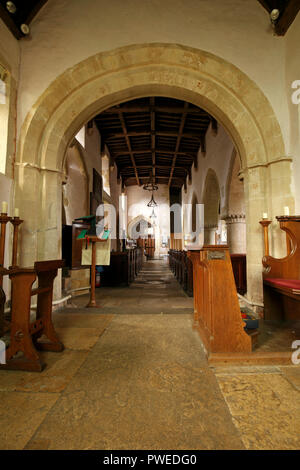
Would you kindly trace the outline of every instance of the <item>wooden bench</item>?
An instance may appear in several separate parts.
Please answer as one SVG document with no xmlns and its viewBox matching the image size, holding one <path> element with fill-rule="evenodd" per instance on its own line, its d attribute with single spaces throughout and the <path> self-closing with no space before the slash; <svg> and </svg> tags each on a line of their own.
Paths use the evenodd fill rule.
<svg viewBox="0 0 300 470">
<path fill-rule="evenodd" d="M 169 265 L 175 276 L 178 281 L 189 296 L 193 296 L 193 266 L 191 261 L 188 257 L 186 251 L 180 250 L 169 250 Z"/>
<path fill-rule="evenodd" d="M 179 283 L 180 283 L 187 294 L 192 297 L 193 295 L 193 266 L 191 261 L 187 255 L 187 252 L 182 250 L 173 250 L 169 250 L 169 265 Z M 235 282 L 238 293 L 244 295 L 247 291 L 246 261 L 246 254 L 232 254 L 230 255 L 234 276 Z"/>
<path fill-rule="evenodd" d="M 6 351 L 6 364 L 1 364 L 0 369 L 15 369 L 33 371 L 42 371 L 45 365 L 38 354 L 38 350 L 61 352 L 65 348 L 57 336 L 52 321 L 52 311 L 53 285 L 58 269 L 64 266 L 64 260 L 50 260 L 52 261 L 36 262 L 33 268 L 14 268 L 8 269 L 0 268 L 0 275 L 8 275 L 11 281 L 11 318 L 9 331 L 10 335 L 10 343 Z M 30 319 L 31 309 L 31 297 L 37 295 L 37 302 L 36 317 L 34 321 Z M 38 278 L 38 284 L 37 288 L 32 289 L 32 285 Z M 47 340 L 45 341 L 38 341 L 43 335 Z"/>
<path fill-rule="evenodd" d="M 269 256 L 263 257 L 263 264 L 264 268 L 263 277 L 264 307 L 264 318 L 266 322 L 278 323 L 300 321 L 300 216 L 281 216 L 276 217 L 280 224 L 280 228 L 287 233 L 287 241 L 288 253 L 286 257 L 279 259 Z"/>
<path fill-rule="evenodd" d="M 135 278 L 138 274 L 142 267 L 143 257 L 143 253 L 141 248 L 134 248 L 121 252 L 111 252 L 110 265 L 108 266 L 104 266 L 101 275 L 101 287 L 116 286 L 129 286 L 131 282 L 133 282 Z"/>
</svg>

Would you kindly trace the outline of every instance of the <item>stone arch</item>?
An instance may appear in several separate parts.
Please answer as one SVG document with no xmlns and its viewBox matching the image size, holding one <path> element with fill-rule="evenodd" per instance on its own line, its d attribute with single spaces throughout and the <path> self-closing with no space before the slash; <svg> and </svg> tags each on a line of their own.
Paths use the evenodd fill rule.
<svg viewBox="0 0 300 470">
<path fill-rule="evenodd" d="M 127 232 L 129 237 L 132 238 L 132 231 L 135 226 L 139 223 L 143 221 L 147 222 L 149 224 L 153 227 L 153 223 L 152 223 L 151 219 L 146 216 L 141 214 L 137 216 L 128 223 Z"/>
<path fill-rule="evenodd" d="M 65 213 L 66 223 L 70 225 L 75 218 L 88 215 L 89 209 L 89 205 L 88 201 L 89 195 L 89 177 L 83 154 L 80 146 L 75 139 L 67 150 L 63 163 L 64 178 L 63 185 L 63 210 Z"/>
<path fill-rule="evenodd" d="M 60 222 L 61 218 L 60 200 L 57 196 L 57 189 L 61 183 L 63 158 L 67 147 L 82 125 L 104 109 L 125 101 L 146 96 L 166 96 L 188 101 L 205 109 L 223 125 L 233 140 L 240 153 L 246 188 L 249 238 L 253 247 L 252 258 L 253 262 L 248 264 L 249 291 L 253 297 L 261 296 L 260 277 L 257 269 L 262 254 L 261 233 L 258 226 L 258 205 L 263 205 L 261 209 L 272 214 L 274 209 L 288 204 L 293 211 L 294 203 L 290 188 L 291 176 L 291 159 L 285 157 L 285 151 L 280 127 L 269 101 L 253 81 L 234 65 L 210 53 L 181 45 L 153 43 L 125 47 L 93 56 L 67 70 L 52 83 L 39 98 L 28 114 L 22 126 L 15 169 L 16 189 L 16 198 L 26 221 L 23 237 L 22 260 L 23 264 L 31 264 L 34 259 L 45 259 L 59 256 L 61 248 Z M 268 176 L 270 183 L 267 190 L 265 182 Z M 278 186 L 278 178 L 284 183 Z"/>
<path fill-rule="evenodd" d="M 233 151 L 227 178 L 226 191 L 226 203 L 225 214 L 222 218 L 226 221 L 227 231 L 227 243 L 232 254 L 237 253 L 246 253 L 246 225 L 245 202 L 245 197 L 244 184 L 239 175 L 240 173 L 240 165 L 239 156 L 235 149 Z"/>
</svg>

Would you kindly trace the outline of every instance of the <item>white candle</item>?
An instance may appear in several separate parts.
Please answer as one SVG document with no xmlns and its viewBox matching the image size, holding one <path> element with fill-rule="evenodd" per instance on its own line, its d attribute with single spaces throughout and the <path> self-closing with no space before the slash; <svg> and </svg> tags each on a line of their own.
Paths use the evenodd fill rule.
<svg viewBox="0 0 300 470">
<path fill-rule="evenodd" d="M 4 201 L 2 203 L 2 208 L 1 213 L 6 214 L 7 214 L 8 208 L 8 203 Z"/>
<path fill-rule="evenodd" d="M 263 213 L 262 219 L 263 217 L 263 219 L 267 219 L 268 218 L 268 214 L 267 213 Z"/>
<path fill-rule="evenodd" d="M 290 207 L 286 206 L 284 208 L 284 215 L 289 216 L 289 208 Z"/>
<path fill-rule="evenodd" d="M 14 213 L 14 217 L 19 217 L 19 209 L 17 208 L 15 208 Z"/>
</svg>

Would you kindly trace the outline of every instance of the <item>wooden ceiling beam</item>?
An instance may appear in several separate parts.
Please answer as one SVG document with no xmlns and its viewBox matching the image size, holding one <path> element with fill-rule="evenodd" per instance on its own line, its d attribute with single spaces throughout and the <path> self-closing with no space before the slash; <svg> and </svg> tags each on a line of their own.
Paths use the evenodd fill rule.
<svg viewBox="0 0 300 470">
<path fill-rule="evenodd" d="M 137 150 L 132 150 L 133 155 L 152 154 L 153 150 L 151 149 L 141 149 Z M 111 151 L 113 158 L 117 158 L 123 156 L 129 155 L 131 154 L 127 151 L 120 151 L 122 152 L 115 151 Z M 173 151 L 157 148 L 155 149 L 156 155 L 161 153 L 162 154 L 171 155 L 173 156 L 175 152 Z M 196 155 L 197 157 L 197 152 L 193 153 L 183 152 L 178 152 L 176 153 L 180 156 L 185 156 L 189 158 L 194 159 Z"/>
<path fill-rule="evenodd" d="M 184 105 L 184 110 L 182 114 L 179 130 L 177 138 L 175 152 L 173 158 L 168 185 L 170 188 L 172 180 L 175 167 L 176 164 L 177 154 L 179 150 L 181 140 L 185 123 L 187 114 L 188 114 L 189 105 L 186 101 Z"/>
<path fill-rule="evenodd" d="M 279 18 L 275 25 L 275 33 L 279 36 L 284 36 L 290 26 L 293 22 L 297 15 L 300 10 L 300 0 L 290 0 L 284 10 L 282 14 Z"/>
<path fill-rule="evenodd" d="M 134 169 L 136 180 L 139 187 L 141 184 L 139 178 L 135 160 L 134 155 L 132 152 L 131 144 L 129 136 L 127 134 L 127 129 L 125 121 L 122 110 L 119 107 L 119 112 L 118 112 L 120 120 L 124 135 L 127 145 L 131 159 L 132 164 Z"/>
<path fill-rule="evenodd" d="M 213 135 L 215 135 L 216 136 L 218 132 L 218 123 L 216 119 L 212 117 L 211 120 L 211 127 Z"/>
<path fill-rule="evenodd" d="M 134 170 L 133 169 L 129 167 L 125 167 L 123 168 L 119 168 L 118 170 L 118 174 L 123 174 L 127 172 L 131 172 Z M 175 167 L 175 170 L 179 169 L 184 171 L 188 174 L 190 169 L 185 166 L 177 165 Z M 155 169 L 159 169 L 168 170 L 170 169 L 170 165 L 155 165 Z M 137 165 L 137 169 L 152 169 L 153 167 L 153 165 Z"/>
<path fill-rule="evenodd" d="M 150 105 L 138 105 L 130 106 L 121 106 L 122 112 L 125 113 L 142 113 L 140 112 L 148 113 L 152 111 L 157 112 L 175 114 L 181 114 L 184 112 L 184 108 L 182 107 L 167 106 L 157 105 L 152 106 Z M 200 108 L 189 108 L 189 114 L 201 115 L 209 118 L 209 114 Z M 100 114 L 118 114 L 118 107 L 111 107 Z"/>
<path fill-rule="evenodd" d="M 275 33 L 279 36 L 284 36 L 290 26 L 293 22 L 297 15 L 300 10 L 300 0 L 279 1 L 277 0 L 257 0 L 270 14 L 273 9 L 277 9 L 280 11 L 280 15 L 278 19 L 275 23 L 274 28 Z"/>
<path fill-rule="evenodd" d="M 154 178 L 154 185 L 156 181 L 156 170 L 155 166 L 156 160 L 156 154 L 155 149 L 156 145 L 155 124 L 155 98 L 151 96 L 150 101 L 150 106 L 151 112 L 150 110 L 151 128 L 151 144 L 152 164 L 152 174 Z"/>
<path fill-rule="evenodd" d="M 153 132 L 151 131 L 128 131 L 127 133 L 128 137 L 153 136 Z M 178 133 L 179 132 L 173 131 L 161 131 L 155 130 L 154 135 L 165 137 L 176 137 L 177 139 Z M 102 131 L 103 138 L 107 141 L 112 140 L 110 139 L 120 138 L 124 137 L 124 134 L 119 132 L 117 133 L 106 133 Z M 186 132 L 182 134 L 182 138 L 186 138 L 195 139 L 199 141 L 200 141 L 201 137 L 201 132 L 195 133 L 190 132 Z M 203 129 L 204 132 L 207 128 L 206 124 L 202 129 Z"/>
</svg>

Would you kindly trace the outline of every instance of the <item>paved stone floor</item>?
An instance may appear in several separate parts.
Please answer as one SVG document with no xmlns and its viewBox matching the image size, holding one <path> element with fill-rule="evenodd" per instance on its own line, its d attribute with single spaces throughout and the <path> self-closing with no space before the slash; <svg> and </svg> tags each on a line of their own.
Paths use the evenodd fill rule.
<svg viewBox="0 0 300 470">
<path fill-rule="evenodd" d="M 223 367 L 213 368 L 208 367 L 200 339 L 192 327 L 193 300 L 187 297 L 163 262 L 153 261 L 146 264 L 136 280 L 129 288 L 98 288 L 97 296 L 102 308 L 93 311 L 84 309 L 87 296 L 76 297 L 72 305 L 54 314 L 56 328 L 66 347 L 63 353 L 43 353 L 47 367 L 41 374 L 17 371 L 0 371 L 0 449 L 261 449 L 300 449 L 300 370 L 298 366 Z"/>
</svg>

